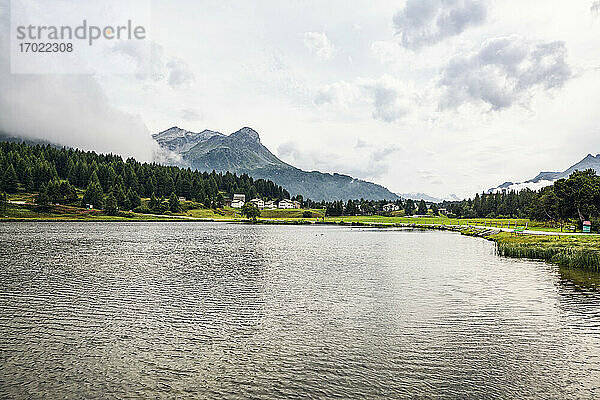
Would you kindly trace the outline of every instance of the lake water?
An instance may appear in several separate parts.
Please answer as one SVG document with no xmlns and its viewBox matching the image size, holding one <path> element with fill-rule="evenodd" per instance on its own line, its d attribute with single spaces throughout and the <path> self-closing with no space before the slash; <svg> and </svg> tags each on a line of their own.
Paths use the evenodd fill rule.
<svg viewBox="0 0 600 400">
<path fill-rule="evenodd" d="M 0 398 L 8 398 L 391 398 L 597 398 L 600 394 L 600 293 L 598 276 L 575 272 L 571 276 L 546 263 L 498 258 L 491 242 L 447 232 L 383 230 L 325 226 L 273 226 L 206 223 L 0 223 Z"/>
</svg>

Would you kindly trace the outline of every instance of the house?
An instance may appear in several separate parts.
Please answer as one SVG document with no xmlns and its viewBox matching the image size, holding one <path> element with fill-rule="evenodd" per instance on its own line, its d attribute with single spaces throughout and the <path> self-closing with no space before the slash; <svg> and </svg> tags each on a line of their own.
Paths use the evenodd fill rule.
<svg viewBox="0 0 600 400">
<path fill-rule="evenodd" d="M 299 209 L 301 208 L 301 203 L 298 201 L 293 201 L 294 208 Z"/>
<path fill-rule="evenodd" d="M 277 208 L 277 206 L 274 201 L 270 200 L 265 202 L 264 203 L 264 208 L 269 209 L 273 209 Z"/>
<path fill-rule="evenodd" d="M 443 208 L 439 208 L 438 211 L 441 214 L 446 215 L 448 213 L 447 209 Z"/>
<path fill-rule="evenodd" d="M 245 203 L 245 195 L 243 194 L 234 194 L 230 206 L 233 208 L 241 208 Z"/>
<path fill-rule="evenodd" d="M 93 209 L 93 204 L 86 204 L 86 209 Z"/>
<path fill-rule="evenodd" d="M 388 203 L 383 206 L 383 211 L 388 212 L 397 211 L 401 208 L 399 206 L 393 203 Z"/>
<path fill-rule="evenodd" d="M 231 207 L 232 201 L 231 199 L 224 199 L 223 205 L 226 207 Z"/>
<path fill-rule="evenodd" d="M 180 196 L 178 198 L 179 203 L 180 202 L 185 202 L 187 200 L 186 197 Z"/>
<path fill-rule="evenodd" d="M 291 209 L 295 208 L 294 205 L 294 204 L 291 200 L 287 199 L 283 199 L 278 202 L 278 208 L 281 209 Z"/>
<path fill-rule="evenodd" d="M 254 205 L 256 207 L 260 209 L 266 208 L 265 207 L 265 203 L 262 199 L 258 198 L 253 198 L 255 199 L 250 200 L 250 203 Z"/>
<path fill-rule="evenodd" d="M 237 199 L 235 199 L 231 201 L 231 207 L 234 208 L 242 208 L 245 203 L 244 201 Z"/>
</svg>

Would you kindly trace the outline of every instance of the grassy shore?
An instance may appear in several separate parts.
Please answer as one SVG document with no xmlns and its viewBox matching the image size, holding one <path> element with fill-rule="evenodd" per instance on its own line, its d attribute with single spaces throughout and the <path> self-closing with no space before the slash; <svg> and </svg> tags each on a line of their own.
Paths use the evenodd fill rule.
<svg viewBox="0 0 600 400">
<path fill-rule="evenodd" d="M 502 232 L 498 234 L 488 236 L 488 239 L 492 240 L 497 243 L 498 254 L 507 257 L 536 259 L 554 263 L 567 268 L 584 268 L 600 272 L 600 238 L 596 236 L 548 236 L 514 235 L 506 232 Z"/>
</svg>

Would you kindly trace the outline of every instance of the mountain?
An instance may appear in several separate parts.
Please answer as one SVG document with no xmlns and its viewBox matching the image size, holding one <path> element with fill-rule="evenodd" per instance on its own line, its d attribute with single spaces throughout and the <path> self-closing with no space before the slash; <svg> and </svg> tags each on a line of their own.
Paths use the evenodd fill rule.
<svg viewBox="0 0 600 400">
<path fill-rule="evenodd" d="M 424 200 L 426 202 L 436 203 L 440 203 L 443 201 L 458 201 L 462 200 L 455 195 L 456 194 L 451 194 L 443 198 L 434 197 L 424 193 L 399 193 L 398 195 L 405 199 L 410 199 L 416 201 Z"/>
<path fill-rule="evenodd" d="M 506 190 L 521 190 L 527 188 L 534 190 L 537 190 L 543 187 L 551 185 L 558 179 L 568 178 L 571 174 L 577 170 L 582 171 L 588 169 L 592 169 L 596 171 L 596 173 L 600 174 L 600 153 L 595 156 L 588 154 L 585 158 L 568 168 L 562 172 L 542 172 L 532 179 L 522 182 L 506 182 L 494 188 L 489 189 L 487 193 L 494 193 Z"/>
<path fill-rule="evenodd" d="M 223 136 L 221 133 L 213 131 L 207 130 L 197 133 L 187 131 L 177 127 L 173 127 L 152 136 L 158 143 L 162 147 L 177 153 L 185 153 L 201 141 L 206 140 L 214 136 Z"/>
<path fill-rule="evenodd" d="M 269 179 L 286 188 L 292 196 L 300 194 L 313 200 L 342 200 L 363 198 L 395 200 L 399 197 L 381 185 L 336 173 L 332 174 L 315 171 L 305 171 L 284 162 L 271 153 L 261 142 L 259 134 L 251 128 L 245 127 L 229 135 L 207 130 L 197 133 L 191 132 L 177 127 L 173 127 L 152 136 L 161 147 L 179 154 L 186 166 L 203 171 L 231 172 L 239 174 L 246 173 L 256 179 Z"/>
</svg>

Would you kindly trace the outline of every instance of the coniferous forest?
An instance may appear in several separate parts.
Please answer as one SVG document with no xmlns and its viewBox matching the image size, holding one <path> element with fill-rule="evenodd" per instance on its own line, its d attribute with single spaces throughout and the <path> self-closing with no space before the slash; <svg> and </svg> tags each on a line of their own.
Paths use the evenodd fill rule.
<svg viewBox="0 0 600 400">
<path fill-rule="evenodd" d="M 172 166 L 165 166 L 154 163 L 141 163 L 131 158 L 124 161 L 121 156 L 110 154 L 100 154 L 68 148 L 57 148 L 47 145 L 30 145 L 22 143 L 0 142 L 0 192 L 13 193 L 21 191 L 39 193 L 37 204 L 58 203 L 71 203 L 79 201 L 77 189 L 85 190 L 80 205 L 90 204 L 97 208 L 132 210 L 143 207 L 140 197 L 150 197 L 150 207 L 163 203 L 160 199 L 169 198 L 171 204 L 176 204 L 177 197 L 182 197 L 199 202 L 208 207 L 219 207 L 223 205 L 224 197 L 237 193 L 245 193 L 247 200 L 258 196 L 276 200 L 290 197 L 286 190 L 272 182 L 260 179 L 256 180 L 246 175 L 199 172 Z"/>
</svg>

